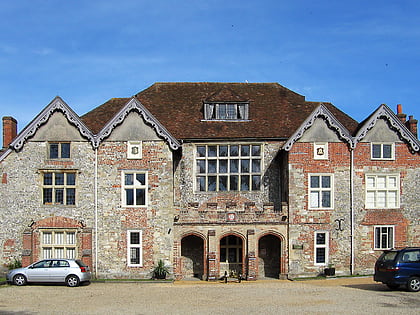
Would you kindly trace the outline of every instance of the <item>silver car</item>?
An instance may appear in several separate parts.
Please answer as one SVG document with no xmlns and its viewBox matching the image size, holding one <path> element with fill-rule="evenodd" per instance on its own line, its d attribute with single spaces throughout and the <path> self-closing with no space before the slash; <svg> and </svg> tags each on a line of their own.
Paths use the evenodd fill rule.
<svg viewBox="0 0 420 315">
<path fill-rule="evenodd" d="M 71 287 L 75 287 L 83 282 L 87 282 L 91 280 L 91 273 L 89 267 L 80 260 L 68 259 L 46 259 L 34 263 L 26 267 L 11 270 L 7 273 L 6 278 L 7 282 L 20 286 L 30 282 L 43 283 L 47 282 L 64 283 Z"/>
</svg>

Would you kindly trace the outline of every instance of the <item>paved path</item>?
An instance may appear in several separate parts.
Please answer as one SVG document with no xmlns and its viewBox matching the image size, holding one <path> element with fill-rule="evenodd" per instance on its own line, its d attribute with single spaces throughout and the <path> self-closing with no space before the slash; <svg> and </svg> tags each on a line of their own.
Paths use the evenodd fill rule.
<svg viewBox="0 0 420 315">
<path fill-rule="evenodd" d="M 420 314 L 420 293 L 410 293 L 403 290 L 391 291 L 385 286 L 373 282 L 371 278 L 347 278 L 345 279 L 336 279 L 301 281 L 282 281 L 278 280 L 235 283 L 216 283 L 185 281 L 170 283 L 96 283 L 76 288 L 70 288 L 59 285 L 30 285 L 22 287 L 10 286 L 0 286 L 0 314 L 165 314 L 359 314 Z"/>
</svg>

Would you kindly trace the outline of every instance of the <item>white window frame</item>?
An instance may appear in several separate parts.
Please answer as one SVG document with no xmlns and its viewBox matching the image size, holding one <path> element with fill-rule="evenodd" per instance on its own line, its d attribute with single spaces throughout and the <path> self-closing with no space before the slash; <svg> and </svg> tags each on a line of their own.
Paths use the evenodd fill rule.
<svg viewBox="0 0 420 315">
<path fill-rule="evenodd" d="M 127 144 L 127 159 L 142 159 L 142 141 L 128 141 Z"/>
<path fill-rule="evenodd" d="M 400 207 L 400 174 L 365 174 L 365 209 L 396 209 Z M 384 204 L 379 204 L 380 197 L 384 200 Z M 395 201 L 391 201 L 392 194 L 395 194 Z M 391 186 L 393 181 L 396 185 Z M 385 187 L 380 183 L 385 183 Z M 373 182 L 374 186 L 371 186 Z M 373 202 L 370 200 L 373 199 Z"/>
<path fill-rule="evenodd" d="M 395 143 L 371 143 L 371 159 L 374 160 L 395 160 Z M 390 146 L 391 148 L 391 156 L 389 157 L 384 157 L 384 146 Z M 380 156 L 378 157 L 374 157 L 374 146 L 380 146 Z"/>
<path fill-rule="evenodd" d="M 195 192 L 239 191 L 246 192 L 260 192 L 262 188 L 263 160 L 264 160 L 263 154 L 264 148 L 262 143 L 230 143 L 228 144 L 197 144 L 194 149 L 195 153 L 194 173 L 195 175 Z M 242 155 L 242 147 L 249 146 L 249 155 Z M 237 146 L 238 148 L 238 155 L 232 155 L 231 148 Z M 205 148 L 205 156 L 199 155 L 198 148 Z M 221 155 L 221 147 L 227 147 L 227 155 Z M 226 172 L 220 172 L 222 166 L 221 162 L 226 163 Z M 253 147 L 259 147 L 259 155 L 253 154 Z M 216 148 L 215 155 L 210 154 L 209 148 Z M 243 170 L 243 163 L 248 165 L 248 171 Z M 238 165 L 234 167 L 237 169 L 232 171 L 232 165 L 237 161 Z M 210 181 L 215 181 L 214 189 L 209 189 L 212 187 Z M 221 181 L 225 179 L 225 185 L 221 186 Z M 245 182 L 248 186 L 248 189 L 243 189 Z M 236 185 L 233 183 L 233 178 L 237 180 Z M 211 168 L 215 168 L 215 172 L 210 171 Z M 204 171 L 201 170 L 203 166 Z M 227 189 L 220 189 L 224 187 Z M 235 190 L 234 186 L 237 186 Z M 212 166 L 210 167 L 210 162 Z"/>
<path fill-rule="evenodd" d="M 142 236 L 142 230 L 128 230 L 127 233 L 127 266 L 132 267 L 142 267 L 143 265 L 143 254 L 142 245 L 143 241 Z M 131 263 L 131 250 L 133 249 L 138 250 L 139 258 L 139 264 Z M 134 233 L 139 233 L 139 244 L 131 244 L 131 234 Z"/>
<path fill-rule="evenodd" d="M 308 175 L 308 209 L 334 209 L 334 174 L 328 173 L 312 173 Z M 322 198 L 323 192 L 330 192 L 330 206 L 325 208 L 322 204 Z M 320 179 L 319 184 L 320 182 L 320 187 L 311 187 L 312 182 L 311 181 L 311 177 L 319 177 Z M 322 187 L 322 177 L 330 177 L 330 187 Z M 318 192 L 318 198 L 316 201 L 318 202 L 318 206 L 313 205 L 315 201 L 313 196 L 313 192 Z"/>
<path fill-rule="evenodd" d="M 148 171 L 130 170 L 123 170 L 121 173 L 121 193 L 122 207 L 138 208 L 139 207 L 147 207 L 148 203 Z M 144 196 L 145 200 L 144 204 L 136 204 L 135 197 L 135 192 L 138 190 L 144 190 Z M 127 205 L 127 194 L 126 189 L 134 190 L 134 205 Z M 133 174 L 134 176 L 133 185 L 126 185 L 126 175 Z M 137 174 L 141 174 L 145 176 L 145 182 L 146 183 L 142 184 L 135 179 Z"/>
<path fill-rule="evenodd" d="M 72 206 L 76 206 L 77 202 L 77 171 L 52 170 L 41 170 L 41 185 L 42 205 L 55 205 Z M 68 196 L 70 188 L 74 190 L 74 203 L 69 203 Z M 63 184 L 58 184 L 56 179 L 58 174 L 63 174 Z M 68 175 L 70 174 L 74 175 L 74 184 L 68 184 Z M 46 202 L 46 198 L 47 190 L 51 190 L 51 202 Z M 51 184 L 46 184 L 46 175 L 52 173 Z M 62 202 L 57 202 L 59 190 L 62 192 Z"/>
<path fill-rule="evenodd" d="M 385 250 L 389 249 L 394 248 L 395 240 L 395 226 L 393 225 L 377 225 L 375 226 L 374 227 L 374 250 Z M 388 246 L 382 246 L 383 241 L 384 241 L 383 237 L 386 237 L 386 245 Z M 378 241 L 377 234 L 377 230 L 379 230 L 379 239 Z M 389 231 L 392 231 L 390 236 Z M 387 229 L 384 232 L 383 229 Z M 391 240 L 389 239 L 390 237 L 391 236 Z"/>
<path fill-rule="evenodd" d="M 314 265 L 323 266 L 328 265 L 329 261 L 329 232 L 327 231 L 315 231 L 314 234 Z M 318 258 L 317 251 L 317 249 L 324 249 L 325 253 L 325 261 L 323 262 L 317 262 Z M 324 234 L 325 236 L 325 244 L 318 244 L 318 240 L 317 238 L 318 234 Z"/>
<path fill-rule="evenodd" d="M 314 143 L 314 159 L 317 160 L 328 160 L 328 143 Z"/>
<path fill-rule="evenodd" d="M 68 259 L 77 259 L 77 230 L 73 229 L 40 229 L 40 252 L 42 259 L 53 259 L 57 258 Z"/>
</svg>

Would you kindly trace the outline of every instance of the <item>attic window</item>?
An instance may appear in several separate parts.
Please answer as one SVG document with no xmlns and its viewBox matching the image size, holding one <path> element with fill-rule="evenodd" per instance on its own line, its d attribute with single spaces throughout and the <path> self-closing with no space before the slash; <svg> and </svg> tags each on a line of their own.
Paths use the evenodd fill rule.
<svg viewBox="0 0 420 315">
<path fill-rule="evenodd" d="M 248 103 L 204 103 L 204 115 L 205 120 L 248 120 Z"/>
</svg>

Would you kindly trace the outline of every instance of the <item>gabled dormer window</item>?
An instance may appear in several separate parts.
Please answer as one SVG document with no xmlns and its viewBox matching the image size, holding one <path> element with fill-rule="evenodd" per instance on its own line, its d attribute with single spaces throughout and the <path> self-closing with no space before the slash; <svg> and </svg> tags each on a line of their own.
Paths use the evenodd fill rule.
<svg viewBox="0 0 420 315">
<path fill-rule="evenodd" d="M 204 120 L 248 120 L 248 103 L 204 103 Z"/>
</svg>

